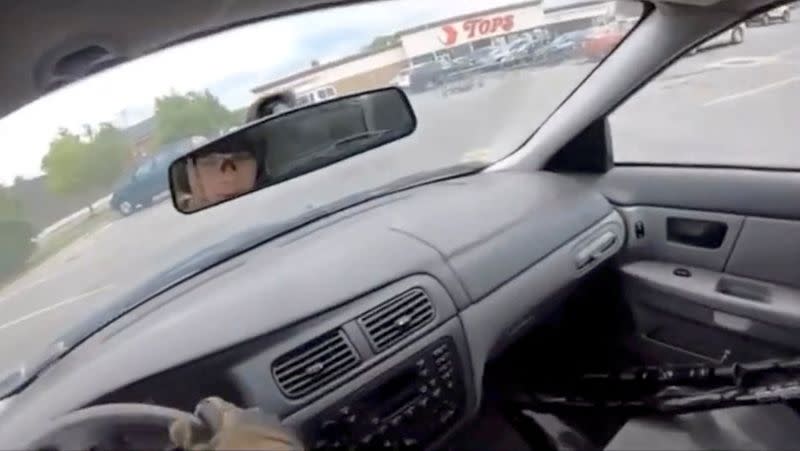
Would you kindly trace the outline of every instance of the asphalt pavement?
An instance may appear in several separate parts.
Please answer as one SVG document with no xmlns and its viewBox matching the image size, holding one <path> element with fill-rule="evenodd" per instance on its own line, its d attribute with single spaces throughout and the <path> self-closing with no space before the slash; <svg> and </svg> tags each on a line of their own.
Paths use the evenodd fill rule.
<svg viewBox="0 0 800 451">
<path fill-rule="evenodd" d="M 590 64 L 575 62 L 552 68 L 522 70 L 485 76 L 484 87 L 444 98 L 438 90 L 411 97 L 419 121 L 418 131 L 407 138 L 308 175 L 194 215 L 179 214 L 168 201 L 113 222 L 80 239 L 0 290 L 0 371 L 50 342 L 64 327 L 131 287 L 219 238 L 257 224 L 283 220 L 356 191 L 374 187 L 410 173 L 442 167 L 469 160 L 494 160 L 514 151 L 588 73 Z M 680 60 L 611 117 L 615 158 L 630 161 L 798 166 L 796 133 L 790 132 L 800 116 L 800 20 L 789 24 L 747 29 L 744 44 L 713 49 Z"/>
<path fill-rule="evenodd" d="M 764 27 L 747 27 L 743 44 L 720 47 L 683 58 L 659 76 L 610 117 L 615 160 L 623 162 L 701 164 L 787 168 L 800 168 L 796 123 L 800 123 L 800 19 L 786 24 L 779 23 Z"/>
</svg>

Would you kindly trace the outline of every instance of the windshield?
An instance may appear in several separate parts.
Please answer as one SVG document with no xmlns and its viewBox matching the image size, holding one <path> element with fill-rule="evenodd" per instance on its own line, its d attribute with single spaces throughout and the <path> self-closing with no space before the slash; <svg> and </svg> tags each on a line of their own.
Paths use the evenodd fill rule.
<svg viewBox="0 0 800 451">
<path fill-rule="evenodd" d="M 626 18 L 639 18 L 640 4 L 620 1 L 595 2 L 482 0 L 441 0 L 434 2 L 395 0 L 313 11 L 250 24 L 176 46 L 118 66 L 40 98 L 0 120 L 0 224 L 26 224 L 0 229 L 4 248 L 0 250 L 0 371 L 18 362 L 57 338 L 64 330 L 155 275 L 164 274 L 173 265 L 226 238 L 259 225 L 278 224 L 360 192 L 371 190 L 405 177 L 473 162 L 488 165 L 514 152 L 596 66 L 598 54 L 586 55 L 578 45 L 574 53 L 557 55 L 558 59 L 479 62 L 477 57 L 527 36 L 555 36 Z M 297 106 L 391 85 L 421 63 L 399 87 L 406 91 L 419 123 L 412 135 L 283 183 L 193 215 L 179 214 L 169 200 L 166 163 L 207 141 L 245 123 L 248 106 L 257 98 L 274 93 L 292 93 Z M 432 62 L 458 59 L 477 68 L 468 74 L 476 83 L 459 82 L 457 91 L 443 92 L 450 65 Z M 599 50 L 603 55 L 612 51 L 616 41 Z"/>
</svg>

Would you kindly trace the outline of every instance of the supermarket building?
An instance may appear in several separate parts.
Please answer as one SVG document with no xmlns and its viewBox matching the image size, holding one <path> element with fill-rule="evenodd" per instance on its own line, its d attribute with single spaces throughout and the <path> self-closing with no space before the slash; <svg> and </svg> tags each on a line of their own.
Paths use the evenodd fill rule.
<svg viewBox="0 0 800 451">
<path fill-rule="evenodd" d="M 569 6 L 544 10 L 541 0 L 523 2 L 451 18 L 396 32 L 394 43 L 386 48 L 352 55 L 329 63 L 315 66 L 254 88 L 252 92 L 260 96 L 281 92 L 291 91 L 300 96 L 307 93 L 314 93 L 317 101 L 333 97 L 387 86 L 406 67 L 420 65 L 438 58 L 456 58 L 470 53 L 481 48 L 513 40 L 522 33 L 542 30 L 554 35 L 607 23 L 617 18 L 629 16 L 638 13 L 630 8 L 627 1 L 591 1 Z"/>
</svg>

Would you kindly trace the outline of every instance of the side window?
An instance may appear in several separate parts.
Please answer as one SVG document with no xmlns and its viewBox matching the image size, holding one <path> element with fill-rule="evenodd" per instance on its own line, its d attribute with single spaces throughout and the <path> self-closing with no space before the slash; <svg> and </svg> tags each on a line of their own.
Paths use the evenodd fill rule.
<svg viewBox="0 0 800 451">
<path fill-rule="evenodd" d="M 779 9 L 732 27 L 698 46 L 651 81 L 616 110 L 609 118 L 615 163 L 760 167 L 800 169 L 800 57 L 800 20 L 782 15 L 788 9 Z"/>
<path fill-rule="evenodd" d="M 154 166 L 167 166 L 175 157 L 175 151 L 169 151 L 167 152 L 161 152 L 155 156 L 155 161 Z"/>
<path fill-rule="evenodd" d="M 153 161 L 151 160 L 142 165 L 138 168 L 137 169 L 134 174 L 134 177 L 138 179 L 146 177 L 151 171 L 153 167 Z"/>
</svg>

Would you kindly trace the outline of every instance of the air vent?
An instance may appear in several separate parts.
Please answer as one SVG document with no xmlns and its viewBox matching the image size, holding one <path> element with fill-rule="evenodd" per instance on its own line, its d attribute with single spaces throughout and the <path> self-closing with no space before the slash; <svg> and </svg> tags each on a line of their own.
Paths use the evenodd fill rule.
<svg viewBox="0 0 800 451">
<path fill-rule="evenodd" d="M 273 375 L 279 387 L 285 395 L 291 398 L 298 398 L 311 393 L 327 385 L 359 364 L 361 358 L 345 334 L 340 328 L 313 340 L 299 347 L 276 359 L 272 366 Z"/>
<path fill-rule="evenodd" d="M 434 309 L 427 294 L 422 289 L 414 288 L 394 298 L 362 316 L 358 321 L 368 338 L 375 352 L 379 352 L 396 342 L 416 329 L 432 321 L 435 315 Z"/>
</svg>

